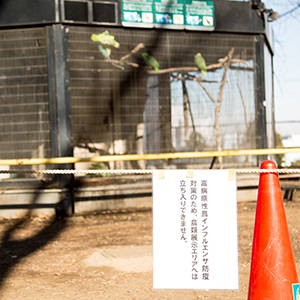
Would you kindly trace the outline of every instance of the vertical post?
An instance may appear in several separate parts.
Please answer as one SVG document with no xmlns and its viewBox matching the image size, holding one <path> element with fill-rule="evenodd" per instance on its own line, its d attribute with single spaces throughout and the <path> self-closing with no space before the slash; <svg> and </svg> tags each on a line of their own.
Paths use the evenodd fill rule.
<svg viewBox="0 0 300 300">
<path fill-rule="evenodd" d="M 266 114 L 266 110 L 265 89 L 265 85 L 264 62 L 264 35 L 258 35 L 255 39 L 255 55 L 256 59 L 255 64 L 255 72 L 256 100 L 257 132 L 257 149 L 267 149 L 267 137 Z M 268 158 L 266 155 L 259 155 L 258 158 L 258 165 L 259 165 Z"/>
<path fill-rule="evenodd" d="M 72 132 L 71 109 L 70 80 L 69 64 L 68 45 L 68 28 L 64 26 L 59 24 L 60 25 L 53 25 L 54 66 L 55 68 L 55 85 L 56 91 L 57 119 L 58 141 L 57 145 L 58 147 L 58 156 L 73 156 L 73 139 Z M 73 166 L 68 165 L 69 168 Z"/>
<path fill-rule="evenodd" d="M 51 157 L 60 157 L 73 156 L 73 136 L 72 131 L 71 108 L 70 81 L 68 45 L 68 28 L 60 24 L 46 27 L 47 51 L 48 77 L 48 85 L 51 131 L 50 135 L 51 139 Z M 73 183 L 74 179 L 72 175 L 59 175 L 57 179 L 61 188 L 68 188 L 68 193 L 58 209 L 60 214 L 65 215 L 69 214 L 71 209 L 74 213 L 73 188 Z M 54 166 L 57 168 L 72 169 L 74 164 L 66 164 L 61 166 Z"/>
<path fill-rule="evenodd" d="M 169 77 L 166 77 L 169 75 L 160 75 L 158 78 L 158 84 L 159 88 L 158 90 L 159 96 L 158 94 L 159 108 L 159 119 L 161 132 L 160 133 L 160 147 L 159 151 L 168 152 L 172 152 L 172 145 L 171 120 L 171 92 L 170 88 L 172 84 L 168 85 L 168 89 L 164 88 L 162 88 L 164 80 L 165 82 L 169 81 Z"/>
<path fill-rule="evenodd" d="M 54 58 L 53 53 L 54 55 L 53 42 L 53 30 L 52 26 L 47 26 L 45 30 L 46 30 L 46 40 L 47 62 L 48 84 L 48 91 L 49 111 L 50 131 L 51 153 L 51 157 L 58 157 L 57 138 L 56 105 L 55 82 L 55 77 Z M 54 168 L 57 168 L 56 164 L 51 166 Z"/>
</svg>

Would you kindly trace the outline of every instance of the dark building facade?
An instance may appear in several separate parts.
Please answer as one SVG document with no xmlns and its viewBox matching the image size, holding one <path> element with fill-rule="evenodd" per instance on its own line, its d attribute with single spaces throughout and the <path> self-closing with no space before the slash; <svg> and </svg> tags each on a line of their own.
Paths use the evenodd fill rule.
<svg viewBox="0 0 300 300">
<path fill-rule="evenodd" d="M 170 1 L 166 3 L 164 14 L 168 20 L 158 19 L 158 13 L 163 1 L 147 1 L 37 0 L 3 0 L 0 4 L 0 50 L 1 54 L 0 79 L 0 158 L 5 159 L 66 157 L 72 156 L 87 157 L 99 155 L 165 153 L 200 151 L 272 148 L 275 146 L 272 63 L 272 37 L 263 4 L 258 1 L 241 2 L 237 1 Z M 212 162 L 210 158 L 163 161 L 150 161 L 107 163 L 104 168 L 163 168 L 166 163 L 174 168 L 191 167 L 208 168 Z M 219 162 L 227 166 L 258 166 L 261 157 L 228 157 Z M 112 35 L 120 47 L 114 47 L 91 39 L 92 34 L 102 34 Z M 195 64 L 194 57 L 200 52 L 207 64 L 207 75 L 202 74 Z M 152 55 L 159 63 L 159 73 L 149 66 L 141 55 L 145 52 Z M 196 15 L 187 19 L 188 9 Z M 110 48 L 109 56 L 101 51 Z M 73 168 L 72 164 L 59 167 Z M 56 168 L 60 166 L 50 165 L 46 168 Z"/>
</svg>

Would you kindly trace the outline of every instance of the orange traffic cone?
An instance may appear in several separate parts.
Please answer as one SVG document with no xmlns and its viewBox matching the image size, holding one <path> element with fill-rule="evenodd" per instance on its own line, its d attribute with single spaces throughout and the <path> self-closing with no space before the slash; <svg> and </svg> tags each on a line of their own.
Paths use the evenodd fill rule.
<svg viewBox="0 0 300 300">
<path fill-rule="evenodd" d="M 287 224 L 278 174 L 276 173 L 261 173 L 259 183 L 253 243 L 250 279 L 248 295 L 248 300 L 265 300 L 270 299 L 287 300 L 300 299 L 300 292 L 296 268 Z M 261 166 L 261 169 L 276 169 L 276 164 L 271 161 L 264 161 Z M 299 299 L 297 296 L 298 291 Z"/>
</svg>

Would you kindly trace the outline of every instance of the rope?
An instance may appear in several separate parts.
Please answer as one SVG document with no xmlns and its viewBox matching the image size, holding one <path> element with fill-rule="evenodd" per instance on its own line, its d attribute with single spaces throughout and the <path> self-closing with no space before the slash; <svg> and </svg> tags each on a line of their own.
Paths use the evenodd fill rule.
<svg viewBox="0 0 300 300">
<path fill-rule="evenodd" d="M 241 174 L 254 174 L 269 173 L 286 174 L 296 174 L 300 173 L 300 169 L 247 169 L 238 169 L 237 168 L 236 173 Z"/>
<path fill-rule="evenodd" d="M 102 175 L 106 174 L 121 175 L 144 174 L 151 174 L 155 171 L 151 170 L 79 170 L 57 169 L 55 170 L 0 170 L 0 174 L 26 174 L 49 175 Z M 288 174 L 296 174 L 300 173 L 300 169 L 236 169 L 236 174 L 256 174 L 267 173 Z"/>
<path fill-rule="evenodd" d="M 0 174 L 28 174 L 49 175 L 89 175 L 110 174 L 119 175 L 130 174 L 128 175 L 137 174 L 151 174 L 154 172 L 151 170 L 78 170 L 58 169 L 56 170 L 0 170 Z"/>
</svg>

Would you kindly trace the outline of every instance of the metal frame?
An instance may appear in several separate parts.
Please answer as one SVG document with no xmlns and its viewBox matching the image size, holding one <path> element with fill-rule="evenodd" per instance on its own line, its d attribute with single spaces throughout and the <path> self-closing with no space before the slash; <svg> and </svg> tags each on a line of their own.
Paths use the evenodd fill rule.
<svg viewBox="0 0 300 300">
<path fill-rule="evenodd" d="M 115 18 L 116 22 L 115 23 L 99 22 L 94 21 L 92 17 L 91 18 L 91 23 L 95 24 L 108 25 L 116 25 L 120 24 L 119 17 L 119 2 L 103 1 L 94 1 L 91 3 L 107 4 L 114 5 L 115 14 Z M 91 13 L 91 16 L 93 16 L 93 10 Z"/>
<path fill-rule="evenodd" d="M 54 60 L 55 89 L 56 93 L 55 98 L 57 122 L 57 157 L 69 156 L 73 156 L 73 138 L 72 131 L 71 108 L 70 79 L 69 59 L 68 42 L 68 28 L 60 24 L 52 26 L 53 38 L 53 52 L 48 55 L 53 55 Z M 73 196 L 74 176 L 72 175 L 59 176 L 59 184 L 61 188 L 67 188 L 70 192 L 70 197 L 67 197 L 60 209 L 60 214 L 64 215 L 68 214 L 71 209 L 74 213 L 74 200 Z M 63 167 L 69 169 L 74 169 L 74 164 L 68 164 Z"/>
<path fill-rule="evenodd" d="M 120 24 L 119 19 L 119 2 L 117 1 L 103 1 L 99 0 L 95 1 L 83 0 L 62 0 L 60 5 L 61 17 L 61 21 L 66 23 L 77 24 L 75 23 L 86 24 L 107 25 L 116 25 Z M 80 22 L 71 20 L 67 20 L 65 17 L 65 2 L 83 2 L 87 3 L 88 11 L 88 20 L 87 22 L 81 21 Z M 115 20 L 117 20 L 114 22 L 97 22 L 93 20 L 93 3 L 114 5 Z"/>
<path fill-rule="evenodd" d="M 57 127 L 57 157 L 65 156 L 73 156 L 72 120 L 71 122 L 71 105 L 70 82 L 69 64 L 68 43 L 68 28 L 62 25 L 58 24 L 59 25 L 53 25 L 53 46 L 54 66 L 56 101 Z"/>
<path fill-rule="evenodd" d="M 255 68 L 255 77 L 256 103 L 257 125 L 257 147 L 260 149 L 265 149 L 268 147 L 267 142 L 266 111 L 265 89 L 264 54 L 264 35 L 257 35 L 255 42 L 255 51 L 256 55 Z M 260 165 L 262 161 L 266 160 L 267 156 L 261 154 L 258 158 L 258 165 Z"/>
<path fill-rule="evenodd" d="M 69 23 L 73 23 L 88 24 L 90 22 L 91 8 L 91 1 L 87 0 L 64 0 L 62 1 L 61 2 L 60 8 L 61 10 L 61 21 L 64 22 Z M 66 20 L 65 17 L 65 2 L 73 2 L 86 3 L 88 8 L 88 21 L 86 22 L 82 21 L 78 22 L 70 20 Z"/>
<path fill-rule="evenodd" d="M 55 77 L 54 58 L 52 54 L 53 52 L 53 35 L 52 26 L 47 26 L 45 30 L 46 30 L 46 42 L 47 60 L 48 82 L 48 91 L 49 111 L 50 129 L 51 152 L 51 157 L 57 157 L 58 153 L 57 146 L 57 132 L 56 113 L 56 109 L 55 86 Z"/>
</svg>

